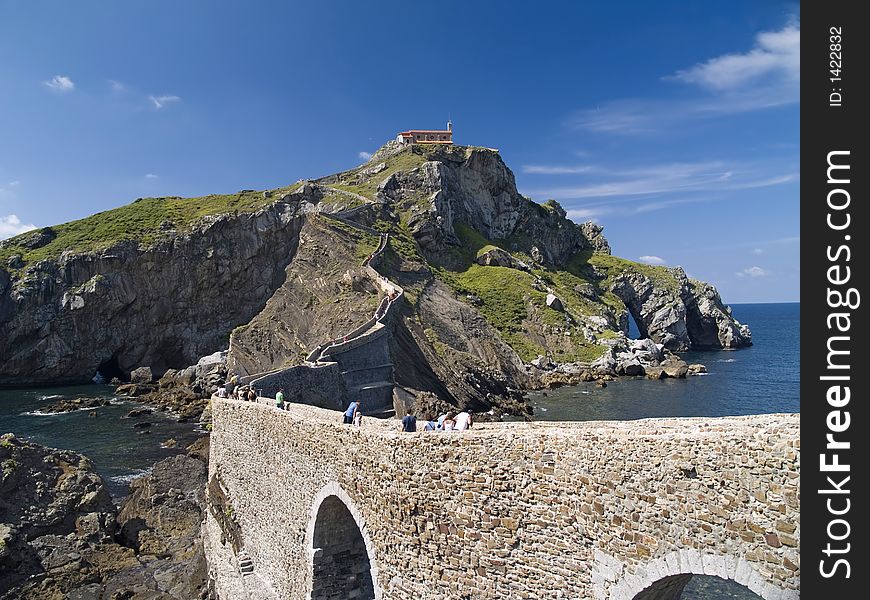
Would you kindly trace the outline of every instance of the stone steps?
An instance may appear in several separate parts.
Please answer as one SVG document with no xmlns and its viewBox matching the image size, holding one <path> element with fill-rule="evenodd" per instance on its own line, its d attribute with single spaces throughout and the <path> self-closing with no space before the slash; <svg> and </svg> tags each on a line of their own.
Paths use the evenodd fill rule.
<svg viewBox="0 0 870 600">
<path fill-rule="evenodd" d="M 254 566 L 252 561 L 250 557 L 246 551 L 243 550 L 238 553 L 238 560 L 239 570 L 242 575 L 246 576 L 254 573 Z"/>
</svg>

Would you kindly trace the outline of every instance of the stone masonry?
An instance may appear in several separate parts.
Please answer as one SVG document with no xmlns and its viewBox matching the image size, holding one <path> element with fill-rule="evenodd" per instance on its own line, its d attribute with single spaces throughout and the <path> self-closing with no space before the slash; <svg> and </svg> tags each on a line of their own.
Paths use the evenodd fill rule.
<svg viewBox="0 0 870 600">
<path fill-rule="evenodd" d="M 266 404 L 214 399 L 210 475 L 220 477 L 255 574 L 243 576 L 233 566 L 233 552 L 212 515 L 205 521 L 205 544 L 216 586 L 224 600 L 253 597 L 243 590 L 269 590 L 267 597 L 295 599 L 346 597 L 389 599 L 675 599 L 691 574 L 714 575 L 739 582 L 767 600 L 799 599 L 799 415 L 781 415 L 575 423 L 483 423 L 466 432 L 402 434 L 396 421 L 364 419 L 362 427 L 342 426 L 337 412 L 296 404 L 284 412 Z M 335 572 L 334 556 L 344 552 L 344 582 L 322 578 L 322 572 Z"/>
</svg>

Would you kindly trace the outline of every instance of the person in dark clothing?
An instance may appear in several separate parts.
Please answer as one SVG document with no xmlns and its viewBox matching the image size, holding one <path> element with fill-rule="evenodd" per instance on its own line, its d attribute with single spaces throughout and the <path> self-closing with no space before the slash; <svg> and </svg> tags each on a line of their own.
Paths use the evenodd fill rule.
<svg viewBox="0 0 870 600">
<path fill-rule="evenodd" d="M 416 432 L 416 418 L 413 414 L 411 409 L 408 409 L 406 416 L 402 420 L 402 432 Z"/>
</svg>

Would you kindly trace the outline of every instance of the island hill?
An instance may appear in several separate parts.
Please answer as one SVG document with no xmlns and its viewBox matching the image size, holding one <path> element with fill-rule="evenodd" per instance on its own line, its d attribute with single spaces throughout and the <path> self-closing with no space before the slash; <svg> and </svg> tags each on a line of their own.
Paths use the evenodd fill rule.
<svg viewBox="0 0 870 600">
<path fill-rule="evenodd" d="M 599 225 L 573 223 L 555 200 L 539 204 L 517 193 L 514 176 L 495 149 L 402 139 L 401 135 L 356 169 L 278 189 L 194 198 L 146 198 L 81 220 L 26 233 L 0 243 L 0 385 L 13 386 L 87 382 L 98 372 L 108 378 L 191 386 L 202 396 L 229 370 L 245 377 L 301 364 L 325 341 L 336 340 L 373 317 L 385 293 L 362 264 L 382 245 L 376 272 L 403 290 L 390 323 L 389 351 L 395 388 L 413 397 L 484 411 L 493 408 L 520 410 L 522 391 L 543 385 L 619 375 L 685 376 L 688 368 L 673 352 L 702 348 L 735 348 L 751 344 L 749 329 L 735 320 L 713 286 L 687 277 L 682 269 L 641 264 L 613 256 Z M 633 316 L 644 340 L 628 340 L 628 313 Z"/>
</svg>

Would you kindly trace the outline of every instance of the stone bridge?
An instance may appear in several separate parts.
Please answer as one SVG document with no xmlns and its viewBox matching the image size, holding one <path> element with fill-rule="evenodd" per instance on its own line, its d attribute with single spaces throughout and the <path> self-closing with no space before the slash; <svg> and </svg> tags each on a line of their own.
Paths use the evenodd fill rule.
<svg viewBox="0 0 870 600">
<path fill-rule="evenodd" d="M 713 575 L 741 583 L 766 600 L 799 599 L 799 417 L 788 415 L 571 423 L 482 423 L 465 432 L 402 434 L 395 420 L 365 419 L 361 427 L 341 425 L 339 412 L 296 404 L 283 412 L 267 404 L 213 399 L 209 499 L 210 509 L 204 528 L 206 550 L 216 586 L 222 598 L 342 600 L 349 599 L 547 599 L 676 600 L 693 574 Z"/>
</svg>

